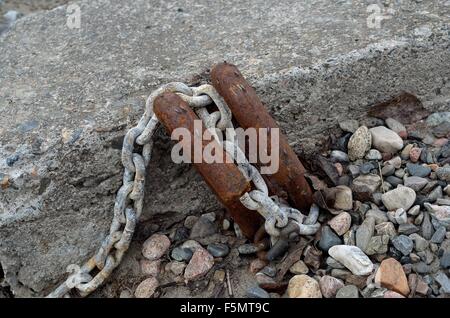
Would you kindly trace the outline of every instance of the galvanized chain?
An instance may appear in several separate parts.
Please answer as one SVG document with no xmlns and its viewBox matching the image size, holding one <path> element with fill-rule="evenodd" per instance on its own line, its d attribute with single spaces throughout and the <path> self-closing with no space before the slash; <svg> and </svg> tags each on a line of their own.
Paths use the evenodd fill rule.
<svg viewBox="0 0 450 318">
<path fill-rule="evenodd" d="M 214 102 L 219 110 L 210 114 L 204 106 L 196 109 L 197 115 L 201 118 L 216 140 L 237 164 L 239 169 L 245 178 L 253 183 L 256 189 L 246 193 L 240 198 L 241 203 L 250 210 L 255 210 L 263 216 L 265 220 L 265 230 L 271 237 L 272 244 L 275 244 L 280 236 L 280 229 L 285 228 L 290 221 L 295 224 L 296 232 L 301 235 L 312 235 L 316 233 L 321 226 L 317 221 L 319 209 L 316 205 L 312 205 L 310 213 L 307 217 L 298 210 L 287 205 L 287 202 L 281 202 L 277 196 L 269 196 L 267 185 L 258 170 L 252 165 L 248 161 L 236 141 L 234 127 L 231 121 L 232 114 L 229 108 L 223 99 L 217 92 L 212 85 L 204 85 L 193 89 L 194 96 L 199 96 L 208 95 Z M 226 132 L 226 140 L 219 139 L 216 129 Z M 188 97 L 183 99 L 189 103 Z"/>
<path fill-rule="evenodd" d="M 235 161 L 245 178 L 253 183 L 256 189 L 244 194 L 241 198 L 241 202 L 249 209 L 258 211 L 265 219 L 265 229 L 275 244 L 280 234 L 280 229 L 284 227 L 290 222 L 294 222 L 298 227 L 298 234 L 311 235 L 315 233 L 321 225 L 316 224 L 318 213 L 313 206 L 308 217 L 276 197 L 269 197 L 267 185 L 258 170 L 247 161 L 244 154 L 236 143 L 234 127 L 231 121 L 232 113 L 221 96 L 217 92 L 212 85 L 202 85 L 198 87 L 190 87 L 183 83 L 173 82 L 162 86 L 150 94 L 146 102 L 145 111 L 138 124 L 127 132 L 124 138 L 121 157 L 124 168 L 123 183 L 116 196 L 111 226 L 97 253 L 81 266 L 74 264 L 67 266 L 68 278 L 46 297 L 53 298 L 68 297 L 71 290 L 76 289 L 83 298 L 96 289 L 110 276 L 112 272 L 120 263 L 129 246 L 143 208 L 144 192 L 146 169 L 150 161 L 153 143 L 152 138 L 159 122 L 153 111 L 153 103 L 156 97 L 165 92 L 175 92 L 192 107 L 207 128 Z M 213 102 L 219 110 L 210 114 L 205 108 Z M 226 133 L 226 140 L 222 142 L 215 131 L 217 129 Z M 136 152 L 135 144 L 142 146 L 141 152 Z"/>
<path fill-rule="evenodd" d="M 164 85 L 154 91 L 147 99 L 144 113 L 137 125 L 129 130 L 124 137 L 121 157 L 124 168 L 123 183 L 116 196 L 113 212 L 113 219 L 109 231 L 96 254 L 92 257 L 81 267 L 75 264 L 68 265 L 67 270 L 70 274 L 68 278 L 51 293 L 47 297 L 53 298 L 58 297 L 69 297 L 69 292 L 73 289 L 78 290 L 79 294 L 84 297 L 91 293 L 106 280 L 120 263 L 125 253 L 128 249 L 138 220 L 142 212 L 143 206 L 146 169 L 150 161 L 152 146 L 152 137 L 158 125 L 158 120 L 153 111 L 153 102 L 157 96 L 165 92 L 172 92 L 181 93 L 187 96 L 191 96 L 192 103 L 204 106 L 213 102 L 207 97 L 192 97 L 193 93 L 192 88 L 183 83 L 175 82 Z M 135 148 L 136 144 L 142 146 L 140 154 Z M 93 274 L 94 270 L 98 273 Z"/>
</svg>

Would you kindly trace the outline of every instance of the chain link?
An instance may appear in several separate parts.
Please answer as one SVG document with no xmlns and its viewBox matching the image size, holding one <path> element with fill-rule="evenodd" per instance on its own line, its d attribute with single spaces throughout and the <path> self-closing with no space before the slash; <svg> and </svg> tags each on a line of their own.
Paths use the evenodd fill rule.
<svg viewBox="0 0 450 318">
<path fill-rule="evenodd" d="M 150 161 L 153 144 L 152 138 L 159 122 L 153 111 L 153 103 L 156 97 L 165 92 L 174 92 L 192 107 L 196 113 L 214 137 L 236 163 L 240 171 L 247 180 L 252 182 L 256 189 L 244 194 L 240 199 L 244 206 L 261 214 L 265 219 L 265 228 L 274 245 L 280 235 L 280 230 L 291 222 L 297 224 L 297 233 L 305 235 L 313 235 L 321 225 L 317 223 L 318 207 L 313 205 L 307 218 L 300 211 L 289 206 L 277 197 L 269 197 L 268 187 L 258 170 L 249 163 L 236 141 L 236 135 L 232 121 L 232 113 L 228 106 L 212 85 L 207 84 L 196 87 L 190 87 L 183 83 L 173 82 L 162 86 L 150 94 L 146 101 L 145 111 L 138 124 L 127 132 L 124 138 L 121 157 L 124 168 L 123 183 L 117 193 L 113 211 L 113 218 L 109 231 L 96 254 L 81 267 L 75 264 L 68 265 L 67 271 L 69 274 L 68 278 L 46 297 L 50 298 L 68 297 L 71 290 L 76 289 L 82 297 L 87 296 L 102 284 L 120 263 L 125 253 L 128 249 L 143 207 L 146 169 Z M 214 103 L 219 110 L 211 113 L 205 107 Z M 226 132 L 226 140 L 222 141 L 218 135 L 217 130 Z M 142 146 L 141 154 L 135 151 L 135 144 Z M 93 275 L 94 270 L 98 272 Z"/>
</svg>

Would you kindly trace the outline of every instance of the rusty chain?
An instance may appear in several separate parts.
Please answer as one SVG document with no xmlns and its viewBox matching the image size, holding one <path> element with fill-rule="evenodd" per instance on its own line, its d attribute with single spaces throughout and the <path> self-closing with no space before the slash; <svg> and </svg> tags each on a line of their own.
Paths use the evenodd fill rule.
<svg viewBox="0 0 450 318">
<path fill-rule="evenodd" d="M 313 235 L 319 228 L 317 221 L 318 210 L 314 205 L 307 217 L 298 210 L 291 207 L 276 196 L 269 197 L 267 185 L 258 170 L 250 164 L 236 142 L 234 127 L 231 121 L 232 114 L 225 102 L 212 85 L 207 84 L 196 87 L 190 87 L 183 83 L 173 82 L 162 86 L 150 94 L 146 101 L 145 112 L 136 126 L 128 130 L 124 138 L 121 157 L 124 168 L 123 183 L 116 196 L 113 212 L 113 218 L 108 234 L 102 242 L 96 254 L 92 257 L 83 266 L 72 264 L 67 267 L 68 278 L 46 297 L 50 298 L 69 297 L 70 290 L 76 289 L 83 298 L 95 290 L 110 276 L 112 272 L 120 263 L 129 246 L 143 208 L 144 192 L 146 169 L 150 161 L 153 142 L 152 137 L 157 127 L 159 122 L 153 111 L 153 103 L 156 97 L 165 92 L 172 92 L 176 93 L 193 108 L 206 127 L 236 163 L 239 169 L 246 179 L 254 184 L 256 189 L 246 193 L 240 199 L 243 205 L 251 210 L 255 210 L 265 218 L 265 230 L 271 237 L 272 244 L 276 244 L 279 237 L 283 234 L 281 229 L 291 225 L 289 232 L 295 232 L 302 235 Z M 218 111 L 209 113 L 205 107 L 213 103 L 217 106 Z M 216 130 L 225 131 L 226 135 L 226 141 L 221 140 L 218 136 Z M 135 144 L 143 147 L 140 153 L 136 151 Z"/>
</svg>

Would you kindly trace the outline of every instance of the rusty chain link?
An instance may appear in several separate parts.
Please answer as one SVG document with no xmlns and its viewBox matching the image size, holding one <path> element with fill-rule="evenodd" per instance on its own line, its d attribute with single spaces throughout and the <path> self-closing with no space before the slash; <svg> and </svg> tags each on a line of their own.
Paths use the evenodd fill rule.
<svg viewBox="0 0 450 318">
<path fill-rule="evenodd" d="M 243 205 L 251 210 L 255 210 L 265 218 L 265 230 L 271 237 L 272 244 L 276 243 L 284 228 L 289 224 L 294 224 L 293 231 L 303 235 L 313 235 L 319 228 L 317 221 L 318 213 L 318 208 L 313 206 L 308 217 L 302 214 L 299 210 L 292 208 L 275 196 L 269 197 L 268 187 L 258 170 L 250 164 L 236 142 L 234 127 L 231 121 L 232 114 L 228 106 L 212 85 L 207 84 L 196 87 L 190 87 L 183 83 L 173 82 L 162 86 L 150 94 L 146 101 L 145 111 L 136 126 L 128 130 L 124 138 L 121 157 L 124 168 L 123 183 L 117 193 L 113 211 L 113 218 L 108 234 L 102 242 L 96 254 L 92 257 L 82 266 L 72 264 L 67 267 L 68 278 L 46 297 L 53 298 L 70 297 L 69 292 L 75 288 L 81 296 L 85 297 L 95 290 L 110 276 L 112 272 L 120 263 L 129 246 L 143 208 L 144 192 L 146 169 L 150 161 L 153 142 L 152 138 L 159 122 L 153 111 L 153 103 L 156 97 L 165 92 L 172 92 L 176 93 L 193 108 L 206 127 L 236 163 L 239 169 L 246 179 L 254 184 L 256 189 L 246 193 L 240 199 Z M 218 111 L 209 113 L 205 107 L 213 103 L 217 106 Z M 221 140 L 218 136 L 216 130 L 225 131 L 226 135 L 226 141 Z M 135 144 L 142 146 L 141 153 L 136 152 Z"/>
</svg>

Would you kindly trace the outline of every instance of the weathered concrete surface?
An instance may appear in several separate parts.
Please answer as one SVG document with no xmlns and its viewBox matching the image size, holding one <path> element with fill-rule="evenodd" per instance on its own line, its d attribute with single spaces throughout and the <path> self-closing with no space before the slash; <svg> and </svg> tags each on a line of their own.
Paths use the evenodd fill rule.
<svg viewBox="0 0 450 318">
<path fill-rule="evenodd" d="M 127 127 L 131 127 L 142 113 L 145 97 L 160 84 L 176 80 L 197 83 L 205 78 L 205 71 L 215 62 L 226 60 L 237 65 L 254 86 L 298 152 L 312 152 L 325 131 L 344 118 L 360 118 L 371 103 L 405 90 L 417 95 L 432 111 L 450 108 L 449 4 L 444 1 L 392 1 L 393 17 L 382 22 L 380 29 L 368 29 L 366 7 L 373 1 L 265 1 L 235 0 L 224 2 L 200 0 L 176 1 L 143 1 L 94 0 L 81 2 L 81 29 L 68 29 L 65 6 L 19 19 L 12 29 L 0 37 L 0 179 L 5 184 L 0 191 L 0 264 L 13 291 L 18 296 L 43 295 L 62 278 L 68 263 L 81 263 L 97 248 L 110 223 L 115 192 L 121 181 L 120 144 Z M 164 230 L 187 214 L 219 209 L 219 205 L 190 166 L 171 164 L 168 137 L 160 130 L 154 153 L 146 190 L 147 196 L 143 219 L 137 237 L 144 236 L 158 226 Z"/>
</svg>

